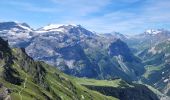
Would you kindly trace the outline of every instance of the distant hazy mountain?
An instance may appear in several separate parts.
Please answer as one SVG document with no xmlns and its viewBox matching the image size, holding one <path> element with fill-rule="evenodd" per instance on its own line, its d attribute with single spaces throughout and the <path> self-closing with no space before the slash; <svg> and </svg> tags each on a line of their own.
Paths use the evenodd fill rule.
<svg viewBox="0 0 170 100">
<path fill-rule="evenodd" d="M 144 50 L 149 48 L 156 44 L 166 40 L 170 38 L 170 31 L 163 29 L 159 29 L 155 30 L 151 29 L 149 29 L 147 30 L 141 34 L 136 35 L 132 36 L 129 38 L 128 39 L 126 42 L 128 45 L 129 46 L 134 49 L 136 49 L 135 53 L 136 52 L 139 53 Z"/>
<path fill-rule="evenodd" d="M 142 81 L 147 84 L 149 84 L 153 86 L 161 91 L 166 94 L 170 96 L 169 79 L 170 75 L 169 70 L 170 70 L 169 66 L 170 60 L 170 31 L 164 29 L 160 29 L 156 30 L 150 29 L 151 30 L 147 30 L 143 33 L 132 37 L 127 40 L 126 41 L 129 47 L 132 48 L 138 57 L 141 58 L 145 66 L 146 71 L 143 77 Z M 167 98 L 166 100 L 168 100 Z"/>
<path fill-rule="evenodd" d="M 154 45 L 148 49 L 145 50 L 138 55 L 143 59 L 143 60 L 146 66 L 147 71 L 146 72 L 143 76 L 144 76 L 143 82 L 144 81 L 146 83 L 151 85 L 159 89 L 166 94 L 170 96 L 170 90 L 169 86 L 170 82 L 169 76 L 170 78 L 170 71 L 169 73 L 170 69 L 169 67 L 170 65 L 170 40 L 168 40 L 170 39 L 166 40 L 155 45 Z"/>
<path fill-rule="evenodd" d="M 108 33 L 98 34 L 107 38 L 115 38 L 119 39 L 124 40 L 128 39 L 128 36 L 126 35 L 124 35 L 118 32 L 110 32 L 112 33 Z"/>
</svg>

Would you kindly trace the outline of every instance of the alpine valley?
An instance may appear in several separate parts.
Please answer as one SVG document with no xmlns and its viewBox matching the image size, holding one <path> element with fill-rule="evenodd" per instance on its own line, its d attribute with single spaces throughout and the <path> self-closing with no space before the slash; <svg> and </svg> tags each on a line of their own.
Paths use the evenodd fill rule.
<svg viewBox="0 0 170 100">
<path fill-rule="evenodd" d="M 63 25 L 51 24 L 35 30 L 25 23 L 11 22 L 1 22 L 0 25 L 0 94 L 0 100 L 74 100 L 170 100 L 169 95 L 170 97 L 170 31 L 163 29 L 154 30 L 152 29 L 141 34 L 130 36 L 124 35 L 118 32 L 104 33 L 103 34 L 92 32 L 79 25 Z"/>
</svg>

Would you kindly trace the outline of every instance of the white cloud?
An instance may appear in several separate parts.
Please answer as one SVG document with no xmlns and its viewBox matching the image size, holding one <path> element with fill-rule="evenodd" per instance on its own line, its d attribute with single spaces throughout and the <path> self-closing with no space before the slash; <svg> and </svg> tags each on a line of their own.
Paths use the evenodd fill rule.
<svg viewBox="0 0 170 100">
<path fill-rule="evenodd" d="M 22 10 L 27 11 L 39 12 L 43 13 L 41 12 L 49 13 L 53 13 L 61 11 L 60 10 L 54 7 L 50 7 L 38 6 L 35 4 L 27 2 L 17 1 L 11 1 L 9 0 L 8 4 L 13 5 L 14 5 Z"/>
<path fill-rule="evenodd" d="M 148 1 L 144 3 L 146 4 L 142 6 L 138 12 L 138 10 L 134 12 L 132 11 L 128 11 L 125 9 L 119 10 L 121 11 L 113 12 L 109 13 L 99 17 L 100 16 L 91 19 L 87 19 L 73 20 L 78 23 L 82 23 L 87 27 L 92 30 L 96 30 L 98 32 L 106 32 L 117 31 L 125 33 L 136 33 L 141 32 L 148 28 L 165 28 L 163 27 L 170 24 L 167 23 L 170 23 L 170 10 L 169 12 L 170 6 L 170 1 L 168 0 L 156 0 L 158 1 L 152 0 L 148 0 Z M 160 25 L 164 24 L 164 26 L 162 26 Z"/>
<path fill-rule="evenodd" d="M 51 0 L 52 2 L 56 4 L 64 11 L 66 12 L 64 13 L 70 13 L 74 14 L 78 16 L 84 16 L 90 13 L 91 13 L 95 12 L 100 11 L 101 8 L 107 6 L 110 2 L 111 4 L 111 0 L 93 0 L 89 1 L 85 0 Z"/>
<path fill-rule="evenodd" d="M 49 22 L 60 23 L 66 23 L 81 24 L 87 28 L 98 32 L 106 32 L 117 31 L 125 33 L 130 33 L 143 32 L 141 31 L 147 28 L 158 27 L 163 28 L 159 26 L 160 22 L 162 24 L 167 25 L 167 23 L 170 23 L 170 10 L 169 12 L 170 6 L 170 1 L 168 0 L 93 0 L 89 1 L 85 0 L 49 0 L 51 3 L 51 5 L 47 6 L 38 5 L 33 3 L 25 2 L 21 2 L 21 0 L 17 0 L 14 2 L 13 0 L 9 0 L 12 5 L 14 5 L 19 6 L 21 10 L 34 12 L 47 13 L 48 16 L 51 21 Z M 115 10 L 114 7 L 120 6 L 118 5 L 122 6 L 120 8 Z M 110 10 L 109 12 L 105 12 L 104 9 Z M 131 7 L 134 5 L 132 4 L 138 4 L 134 7 Z M 107 6 L 112 6 L 112 7 L 108 9 Z M 96 13 L 100 13 L 100 15 L 95 15 Z M 50 15 L 52 14 L 53 16 Z"/>
</svg>

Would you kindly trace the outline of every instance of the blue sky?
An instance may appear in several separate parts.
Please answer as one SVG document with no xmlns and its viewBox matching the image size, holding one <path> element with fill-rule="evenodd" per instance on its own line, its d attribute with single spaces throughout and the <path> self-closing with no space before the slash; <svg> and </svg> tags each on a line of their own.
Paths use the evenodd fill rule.
<svg viewBox="0 0 170 100">
<path fill-rule="evenodd" d="M 29 24 L 32 28 L 38 28 L 50 24 L 54 23 L 59 24 L 79 24 L 88 29 L 92 31 L 100 32 L 104 33 L 105 32 L 110 32 L 115 31 L 120 32 L 126 34 L 130 34 L 141 33 L 147 29 L 151 29 L 151 28 L 155 29 L 160 28 L 170 29 L 170 0 L 0 0 L 0 21 L 12 21 L 25 22 Z"/>
</svg>

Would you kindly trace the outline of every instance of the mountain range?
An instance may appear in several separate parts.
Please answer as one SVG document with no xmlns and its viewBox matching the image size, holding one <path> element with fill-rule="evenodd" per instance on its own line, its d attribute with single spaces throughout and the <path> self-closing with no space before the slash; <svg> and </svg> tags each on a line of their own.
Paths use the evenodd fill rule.
<svg viewBox="0 0 170 100">
<path fill-rule="evenodd" d="M 79 25 L 64 25 L 50 24 L 46 26 L 42 27 L 38 29 L 34 29 L 25 23 L 9 22 L 0 22 L 0 35 L 3 39 L 8 41 L 11 48 L 26 48 L 24 49 L 16 49 L 12 50 L 15 55 L 17 51 L 22 52 L 28 57 L 24 58 L 18 54 L 20 61 L 16 63 L 22 64 L 19 66 L 26 66 L 36 61 L 36 69 L 33 69 L 37 74 L 31 78 L 34 80 L 35 79 L 36 84 L 41 84 L 43 88 L 46 88 L 44 83 L 40 77 L 44 77 L 44 72 L 39 70 L 49 70 L 51 70 L 46 72 L 51 73 L 50 71 L 55 70 L 50 67 L 42 69 L 37 66 L 43 66 L 48 64 L 54 66 L 58 69 L 57 72 L 64 73 L 74 76 L 84 78 L 115 80 L 116 81 L 120 79 L 127 84 L 129 84 L 137 88 L 141 88 L 142 87 L 130 82 L 148 84 L 162 92 L 161 97 L 163 96 L 162 100 L 168 100 L 170 99 L 162 94 L 170 96 L 169 79 L 170 74 L 168 70 L 170 70 L 169 66 L 170 56 L 170 33 L 168 30 L 162 29 L 155 30 L 151 29 L 139 34 L 132 36 L 124 35 L 118 32 L 105 33 L 101 34 L 93 32 L 84 28 L 83 26 Z M 104 95 L 111 96 L 115 97 L 121 100 L 130 100 L 130 98 L 120 98 L 120 95 L 115 95 L 117 92 L 121 94 L 124 89 L 116 88 L 109 85 L 110 89 L 105 87 L 106 81 L 103 86 L 98 86 L 96 80 L 91 80 L 85 79 L 87 84 L 83 84 L 83 86 L 101 93 Z M 17 81 L 11 84 L 21 84 L 24 78 L 20 78 L 15 74 L 19 72 L 12 71 L 15 75 Z M 156 99 L 141 98 L 140 100 L 157 100 L 156 97 L 151 96 Z M 26 62 L 23 64 L 24 60 L 22 59 L 27 59 L 30 58 L 32 62 Z M 27 73 L 34 74 L 30 72 L 24 68 L 20 68 Z M 81 79 L 72 79 L 76 82 L 81 83 Z M 146 89 L 140 91 L 144 91 L 149 88 L 146 87 Z M 127 94 L 131 92 L 123 92 Z M 45 63 L 40 62 L 38 61 L 44 61 Z M 88 83 L 90 80 L 92 83 Z M 66 77 L 71 77 L 66 75 Z M 9 79 L 10 81 L 13 79 Z M 92 84 L 93 82 L 96 84 Z"/>
<path fill-rule="evenodd" d="M 1 38 L 0 39 L 0 100 L 56 100 L 125 100 L 123 99 L 130 100 L 132 98 L 140 100 L 159 100 L 156 94 L 146 86 L 144 85 L 136 84 L 132 83 L 128 83 L 120 79 L 108 80 L 97 80 L 78 78 L 70 76 L 67 75 L 58 70 L 54 67 L 44 63 L 45 62 L 39 61 L 35 61 L 30 57 L 29 57 L 24 49 L 15 48 L 11 49 L 6 41 Z M 107 91 L 108 86 L 110 88 L 109 92 L 113 91 L 112 95 L 106 92 L 104 93 L 99 90 Z M 131 93 L 135 92 L 135 95 Z M 123 96 L 124 98 L 121 97 Z"/>
<path fill-rule="evenodd" d="M 40 28 L 36 30 L 32 30 L 28 25 L 22 26 L 24 24 L 15 23 L 9 22 L 6 23 L 1 23 L 2 26 L 10 26 L 5 28 L 7 29 L 2 28 L 0 33 L 3 38 L 8 40 L 9 44 L 13 47 L 20 47 L 25 48 L 28 55 L 32 57 L 36 60 L 44 61 L 47 63 L 55 66 L 62 71 L 68 74 L 80 77 L 84 77 L 100 79 L 108 79 L 120 77 L 121 78 L 128 81 L 137 80 L 138 76 L 142 75 L 145 71 L 144 66 L 141 62 L 142 61 L 132 53 L 127 45 L 122 41 L 118 38 L 113 36 L 99 35 L 84 28 L 80 25 L 59 25 L 51 24 L 47 26 Z M 117 32 L 115 36 L 119 36 Z M 13 25 L 7 25 L 11 23 Z"/>
<path fill-rule="evenodd" d="M 141 34 L 134 36 L 130 39 L 126 41 L 129 46 L 132 49 L 133 53 L 141 59 L 146 71 L 142 76 L 140 80 L 141 81 L 144 83 L 151 85 L 161 91 L 161 92 L 170 96 L 169 79 L 170 74 L 169 73 L 170 67 L 169 69 L 170 53 L 170 31 L 164 29 L 160 29 L 156 30 L 150 29 L 152 30 L 147 30 L 147 31 Z M 167 100 L 169 100 L 168 98 Z"/>
</svg>

